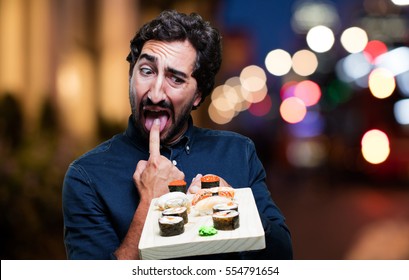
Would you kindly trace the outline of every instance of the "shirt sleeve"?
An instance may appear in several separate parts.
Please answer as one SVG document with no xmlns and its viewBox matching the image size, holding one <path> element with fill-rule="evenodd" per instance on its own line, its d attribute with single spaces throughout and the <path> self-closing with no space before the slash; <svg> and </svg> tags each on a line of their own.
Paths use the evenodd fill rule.
<svg viewBox="0 0 409 280">
<path fill-rule="evenodd" d="M 103 210 L 102 203 L 94 189 L 92 182 L 84 169 L 77 165 L 71 164 L 66 173 L 63 185 L 63 197 L 64 241 L 68 260 L 69 259 L 114 259 L 115 257 L 113 253 L 119 245 L 119 241 L 110 221 L 107 214 Z"/>
<path fill-rule="evenodd" d="M 249 141 L 248 150 L 250 174 L 249 186 L 251 187 L 256 203 L 265 233 L 266 248 L 262 250 L 246 252 L 242 254 L 242 258 L 247 259 L 292 259 L 293 257 L 291 234 L 285 222 L 285 218 L 273 200 L 266 184 L 266 174 L 261 162 L 257 156 L 254 144 L 250 139 Z"/>
</svg>

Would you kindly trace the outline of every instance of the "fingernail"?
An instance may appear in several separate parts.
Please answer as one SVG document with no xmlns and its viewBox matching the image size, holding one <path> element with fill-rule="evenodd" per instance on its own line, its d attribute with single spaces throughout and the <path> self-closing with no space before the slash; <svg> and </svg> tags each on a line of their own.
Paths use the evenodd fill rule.
<svg viewBox="0 0 409 280">
<path fill-rule="evenodd" d="M 155 119 L 154 122 L 154 124 L 159 125 L 160 124 L 160 120 L 159 119 Z"/>
<path fill-rule="evenodd" d="M 200 173 L 198 174 L 193 178 L 192 177 L 192 182 L 197 179 L 201 177 L 202 175 Z"/>
</svg>

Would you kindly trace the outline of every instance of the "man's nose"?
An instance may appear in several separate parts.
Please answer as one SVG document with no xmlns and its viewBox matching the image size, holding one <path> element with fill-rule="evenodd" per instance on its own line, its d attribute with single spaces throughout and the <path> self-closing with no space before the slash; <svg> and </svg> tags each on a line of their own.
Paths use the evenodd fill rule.
<svg viewBox="0 0 409 280">
<path fill-rule="evenodd" d="M 148 94 L 148 98 L 153 102 L 151 103 L 157 104 L 164 100 L 166 97 L 164 86 L 164 79 L 158 77 L 152 84 L 150 91 Z"/>
</svg>

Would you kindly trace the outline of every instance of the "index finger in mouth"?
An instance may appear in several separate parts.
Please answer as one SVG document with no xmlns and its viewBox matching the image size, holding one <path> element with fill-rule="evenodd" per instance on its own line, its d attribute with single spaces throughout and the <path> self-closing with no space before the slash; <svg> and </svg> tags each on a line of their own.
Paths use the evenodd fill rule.
<svg viewBox="0 0 409 280">
<path fill-rule="evenodd" d="M 160 156 L 160 121 L 159 119 L 155 119 L 151 128 L 150 132 L 149 145 L 149 149 L 150 157 L 155 157 Z"/>
</svg>

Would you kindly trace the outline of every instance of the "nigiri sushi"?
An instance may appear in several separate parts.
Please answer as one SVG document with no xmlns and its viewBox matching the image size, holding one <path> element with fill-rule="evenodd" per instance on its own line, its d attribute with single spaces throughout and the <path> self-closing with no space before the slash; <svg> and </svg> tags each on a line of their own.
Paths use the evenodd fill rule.
<svg viewBox="0 0 409 280">
<path fill-rule="evenodd" d="M 212 175 L 206 175 L 202 177 L 201 178 L 201 185 L 202 189 L 215 187 L 219 187 L 220 183 L 220 179 L 218 176 Z"/>
<path fill-rule="evenodd" d="M 206 198 L 199 201 L 195 204 L 194 208 L 197 214 L 202 215 L 209 215 L 213 213 L 213 207 L 218 204 L 226 204 L 230 202 L 231 202 L 231 198 L 223 196 L 212 196 Z"/>
<path fill-rule="evenodd" d="M 177 180 L 170 182 L 168 186 L 170 192 L 181 192 L 186 193 L 186 185 L 187 187 L 186 181 L 182 180 Z"/>
<path fill-rule="evenodd" d="M 231 187 L 212 187 L 214 188 L 204 189 L 200 189 L 194 196 L 192 200 L 192 205 L 196 204 L 201 200 L 214 196 L 218 196 L 225 197 L 232 199 L 234 198 L 235 190 Z"/>
</svg>

